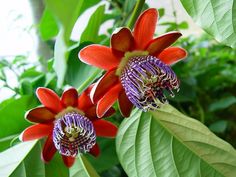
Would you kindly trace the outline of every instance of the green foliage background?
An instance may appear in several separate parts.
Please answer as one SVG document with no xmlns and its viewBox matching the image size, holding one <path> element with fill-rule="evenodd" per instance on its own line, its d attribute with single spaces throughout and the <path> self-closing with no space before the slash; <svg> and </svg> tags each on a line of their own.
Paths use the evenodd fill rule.
<svg viewBox="0 0 236 177">
<path fill-rule="evenodd" d="M 175 108 L 168 106 L 154 113 L 143 113 L 137 110 L 133 111 L 132 116 L 124 121 L 119 112 L 109 119 L 120 127 L 117 139 L 97 139 L 101 149 L 101 156 L 96 159 L 88 155 L 78 157 L 75 164 L 71 169 L 67 169 L 58 154 L 48 165 L 41 162 L 40 156 L 43 140 L 26 143 L 20 143 L 18 139 L 19 134 L 30 124 L 24 119 L 24 115 L 27 110 L 40 104 L 34 94 L 37 87 L 48 87 L 60 94 L 67 85 L 77 88 L 80 93 L 90 84 L 100 77 L 103 71 L 94 67 L 82 63 L 77 56 L 80 49 L 89 44 L 94 43 L 109 45 L 110 34 L 118 27 L 126 25 L 137 1 L 123 0 L 116 0 L 108 1 L 110 13 L 107 12 L 104 4 L 99 4 L 99 0 L 70 0 L 70 4 L 62 0 L 46 0 L 44 12 L 38 25 L 38 33 L 47 45 L 51 47 L 54 53 L 54 58 L 41 58 L 37 64 L 29 65 L 25 56 L 16 56 L 12 62 L 4 58 L 0 59 L 0 77 L 5 87 L 14 91 L 15 95 L 11 98 L 3 101 L 0 105 L 0 176 L 28 176 L 49 177 L 58 176 L 65 177 L 86 176 L 119 177 L 128 176 L 194 176 L 236 176 L 235 166 L 236 162 L 236 125 L 235 121 L 236 113 L 236 49 L 225 46 L 224 44 L 235 48 L 236 34 L 235 30 L 236 18 L 234 0 L 230 0 L 226 3 L 218 4 L 222 1 L 196 1 L 181 0 L 186 10 L 200 26 L 208 32 L 200 37 L 192 36 L 183 38 L 176 43 L 186 49 L 189 54 L 185 60 L 174 65 L 173 69 L 181 81 L 181 89 L 175 98 L 169 98 L 170 102 Z M 88 23 L 78 41 L 70 41 L 70 34 L 77 19 L 87 10 L 93 8 L 93 12 L 87 17 Z M 184 21 L 179 23 L 169 21 L 158 24 L 166 27 L 166 31 L 188 29 L 188 23 Z M 107 35 L 99 35 L 100 26 L 109 19 L 114 19 L 114 24 Z M 18 87 L 14 88 L 8 85 L 8 79 L 6 75 L 6 69 L 14 72 L 18 80 Z M 159 9 L 160 19 L 165 13 L 165 9 Z M 218 26 L 230 26 L 230 29 L 225 31 Z M 148 5 L 144 3 L 143 10 L 147 9 Z M 217 138 L 212 132 L 222 139 Z M 214 16 L 208 20 L 208 16 Z M 113 106 L 117 109 L 117 105 Z"/>
</svg>

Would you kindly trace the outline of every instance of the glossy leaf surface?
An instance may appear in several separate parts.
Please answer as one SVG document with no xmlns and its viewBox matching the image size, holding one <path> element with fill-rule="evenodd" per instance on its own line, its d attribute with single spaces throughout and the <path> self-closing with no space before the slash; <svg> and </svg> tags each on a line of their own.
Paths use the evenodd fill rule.
<svg viewBox="0 0 236 177">
<path fill-rule="evenodd" d="M 219 177 L 224 176 L 231 177 L 236 175 L 236 151 L 231 145 L 217 137 L 205 126 L 198 121 L 184 115 L 169 105 L 165 105 L 163 108 L 155 112 L 147 113 L 142 112 L 139 110 L 134 110 L 130 118 L 123 121 L 119 131 L 116 144 L 118 156 L 123 167 L 129 176 L 138 176 L 136 177 L 148 176 L 152 177 L 159 176 L 196 176 Z"/>
</svg>

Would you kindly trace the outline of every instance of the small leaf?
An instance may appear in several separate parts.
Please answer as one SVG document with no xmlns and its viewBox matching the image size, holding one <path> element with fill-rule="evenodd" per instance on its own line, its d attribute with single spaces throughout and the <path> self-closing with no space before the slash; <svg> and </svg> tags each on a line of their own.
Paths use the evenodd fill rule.
<svg viewBox="0 0 236 177">
<path fill-rule="evenodd" d="M 231 145 L 217 137 L 205 126 L 198 121 L 190 118 L 184 115 L 169 105 L 164 105 L 163 107 L 155 112 L 147 113 L 138 110 L 134 110 L 130 118 L 124 120 L 120 125 L 116 143 L 117 151 L 121 164 L 128 175 L 129 176 L 143 177 L 144 176 L 154 177 L 163 176 L 188 176 L 227 177 L 236 176 L 236 151 Z"/>
<path fill-rule="evenodd" d="M 236 103 L 236 97 L 232 96 L 228 96 L 230 97 L 226 97 L 221 99 L 216 102 L 212 103 L 209 107 L 209 111 L 216 111 L 218 110 L 227 108 L 232 105 Z"/>
<path fill-rule="evenodd" d="M 159 8 L 158 10 L 159 18 L 163 17 L 165 13 L 165 9 L 163 8 Z"/>
<path fill-rule="evenodd" d="M 40 35 L 43 40 L 48 40 L 56 36 L 57 35 L 59 30 L 55 19 L 50 11 L 46 8 L 44 11 L 39 24 L 39 29 Z"/>
<path fill-rule="evenodd" d="M 182 22 L 177 25 L 179 29 L 188 29 L 188 27 L 189 27 L 187 22 L 185 21 Z"/>
<path fill-rule="evenodd" d="M 20 88 L 20 94 L 23 95 L 33 95 L 33 91 L 32 84 L 31 82 L 27 80 L 23 80 L 21 83 Z"/>
<path fill-rule="evenodd" d="M 82 34 L 81 37 L 80 41 L 81 43 L 87 41 L 93 42 L 95 43 L 100 42 L 96 39 L 98 38 L 98 33 L 101 25 L 104 20 L 105 10 L 105 5 L 101 5 L 103 6 L 99 6 L 96 10 L 91 16 L 89 20 L 89 22 L 86 28 Z"/>
<path fill-rule="evenodd" d="M 215 122 L 209 126 L 209 129 L 214 132 L 219 133 L 224 133 L 227 127 L 227 122 L 225 120 L 222 120 Z"/>
</svg>

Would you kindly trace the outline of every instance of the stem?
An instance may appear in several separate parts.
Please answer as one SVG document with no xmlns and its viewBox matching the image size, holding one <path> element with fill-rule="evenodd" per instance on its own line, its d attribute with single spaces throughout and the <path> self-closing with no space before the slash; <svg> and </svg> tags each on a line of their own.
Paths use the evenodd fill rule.
<svg viewBox="0 0 236 177">
<path fill-rule="evenodd" d="M 127 28 L 128 26 L 131 30 L 132 29 L 134 25 L 136 20 L 141 12 L 143 6 L 145 2 L 145 0 L 137 0 L 137 2 L 134 9 L 132 14 L 131 15 L 130 19 L 127 24 Z"/>
<path fill-rule="evenodd" d="M 82 85 L 79 85 L 81 86 L 77 89 L 78 93 L 80 93 L 93 81 L 103 72 L 99 69 L 98 69 L 89 77 L 88 78 L 85 82 L 84 81 Z"/>
</svg>

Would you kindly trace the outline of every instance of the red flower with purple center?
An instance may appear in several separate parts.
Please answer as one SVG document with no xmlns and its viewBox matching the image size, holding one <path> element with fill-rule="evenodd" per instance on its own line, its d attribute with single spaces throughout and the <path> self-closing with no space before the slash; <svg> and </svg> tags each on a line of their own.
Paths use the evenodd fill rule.
<svg viewBox="0 0 236 177">
<path fill-rule="evenodd" d="M 89 96 L 92 86 L 91 86 L 79 96 L 75 88 L 70 88 L 62 94 L 61 98 L 53 91 L 47 88 L 38 88 L 36 92 L 38 98 L 43 105 L 43 106 L 35 108 L 26 113 L 26 119 L 37 124 L 29 127 L 22 132 L 20 139 L 23 141 L 27 141 L 47 137 L 47 139 L 44 145 L 41 157 L 45 162 L 49 162 L 57 151 L 62 155 L 62 158 L 66 166 L 69 167 L 73 165 L 76 155 L 80 153 L 84 153 L 88 152 L 95 156 L 99 156 L 99 147 L 96 142 L 96 136 L 115 138 L 117 131 L 117 127 L 108 121 L 98 118 L 96 114 L 96 106 L 91 101 Z M 104 115 L 103 117 L 111 116 L 116 111 L 111 107 Z"/>
<path fill-rule="evenodd" d="M 133 104 L 144 111 L 153 110 L 158 108 L 167 101 L 164 91 L 170 94 L 170 96 L 174 96 L 174 90 L 178 91 L 179 87 L 179 80 L 169 65 L 174 63 L 186 57 L 187 53 L 185 50 L 179 47 L 170 47 L 182 34 L 178 32 L 170 32 L 153 39 L 157 21 L 158 13 L 156 9 L 148 9 L 140 15 L 132 32 L 127 28 L 121 28 L 118 32 L 113 34 L 111 38 L 111 47 L 109 47 L 93 44 L 82 49 L 79 54 L 79 58 L 84 62 L 106 70 L 107 72 L 95 85 L 91 92 L 91 98 L 94 103 L 97 103 L 97 114 L 100 118 L 114 103 L 118 98 L 119 107 L 123 116 L 129 117 Z"/>
</svg>

